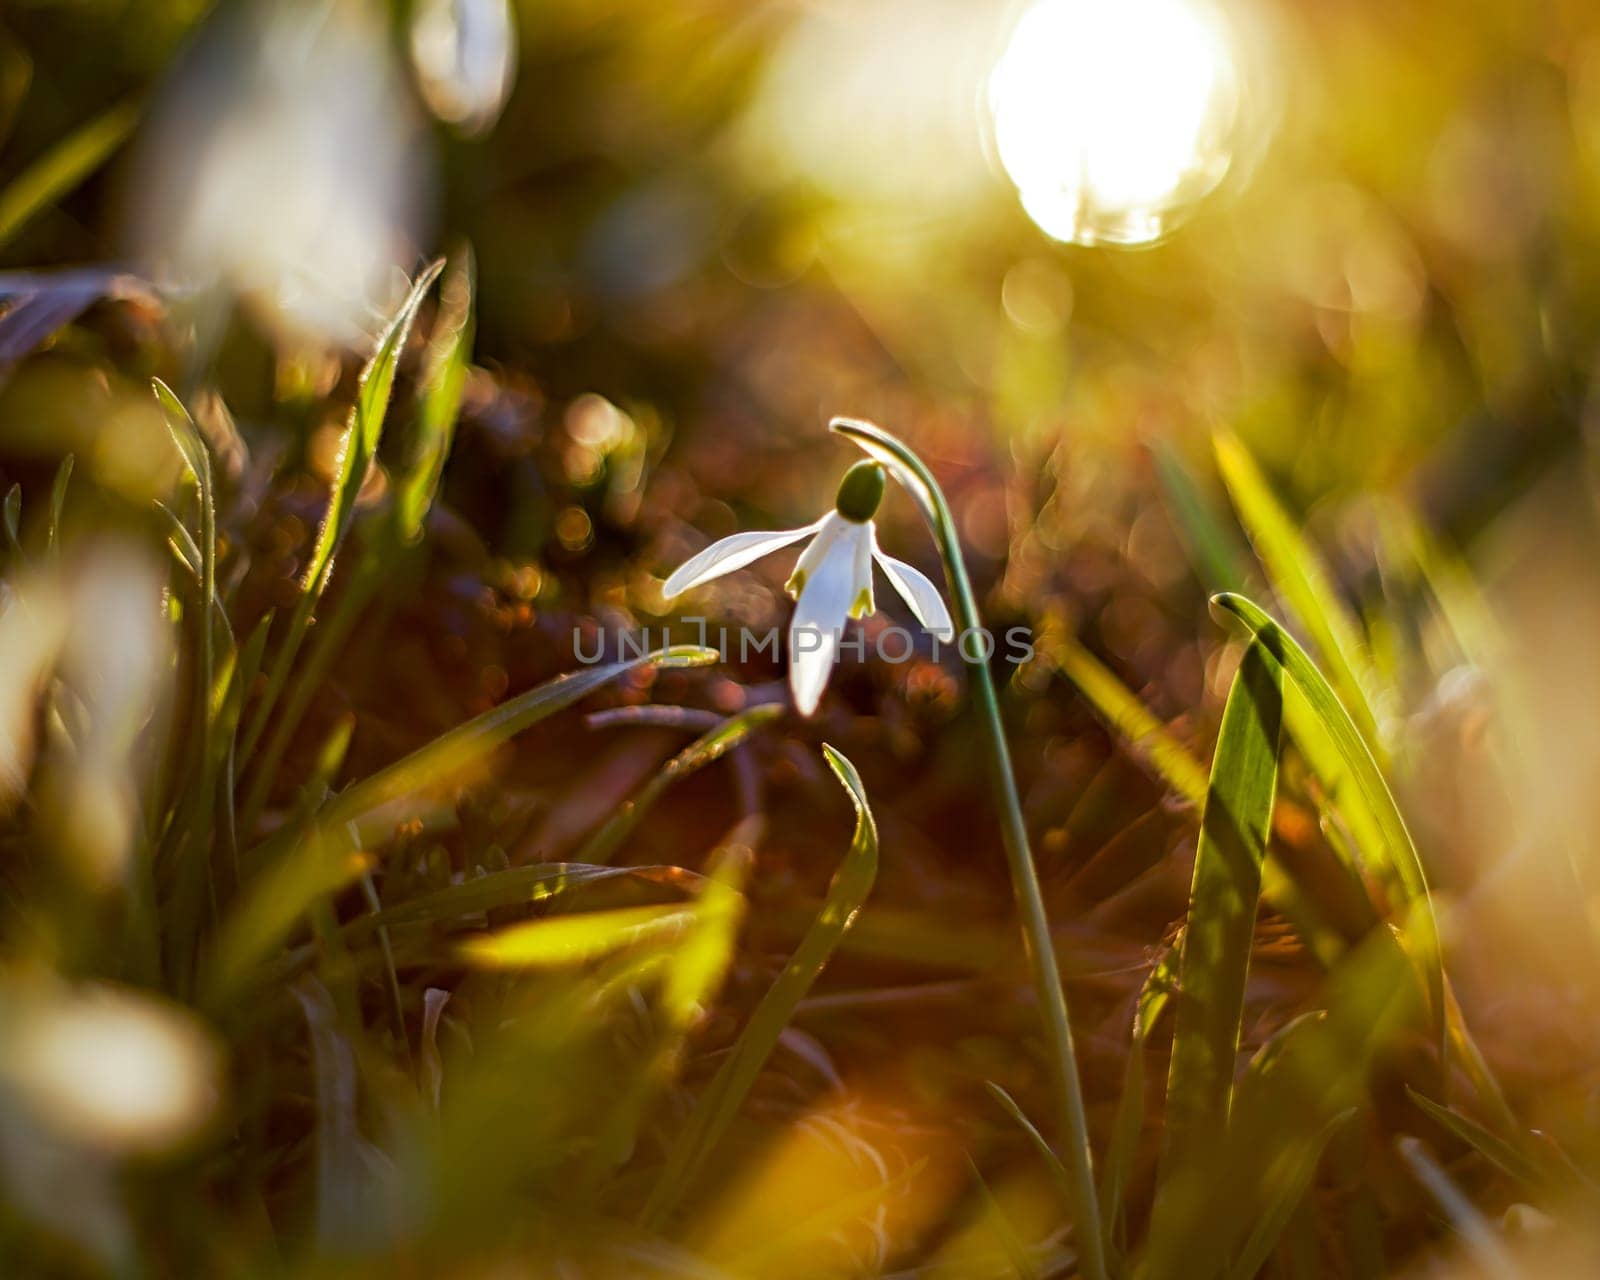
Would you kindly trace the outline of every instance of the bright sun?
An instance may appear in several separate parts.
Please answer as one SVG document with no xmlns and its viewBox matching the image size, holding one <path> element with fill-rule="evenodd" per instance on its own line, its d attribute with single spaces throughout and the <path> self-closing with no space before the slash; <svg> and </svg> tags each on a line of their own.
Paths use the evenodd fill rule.
<svg viewBox="0 0 1600 1280">
<path fill-rule="evenodd" d="M 1039 0 L 1021 16 L 988 80 L 996 149 L 1031 219 L 1056 240 L 1139 244 L 1159 237 L 1180 211 L 1211 190 L 1226 172 L 1239 95 L 1234 59 L 1220 19 L 1199 0 Z"/>
</svg>

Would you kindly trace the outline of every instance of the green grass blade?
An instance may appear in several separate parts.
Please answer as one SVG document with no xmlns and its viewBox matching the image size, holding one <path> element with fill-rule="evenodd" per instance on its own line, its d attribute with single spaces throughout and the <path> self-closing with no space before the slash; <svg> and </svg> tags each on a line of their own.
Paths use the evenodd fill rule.
<svg viewBox="0 0 1600 1280">
<path fill-rule="evenodd" d="M 595 1194 L 604 1175 L 625 1163 L 636 1147 L 640 1126 L 654 1097 L 678 1072 L 689 1036 L 723 982 L 732 963 L 747 904 L 743 891 L 766 821 L 754 813 L 740 820 L 711 853 L 692 911 L 692 921 L 665 961 L 661 981 L 661 1025 L 648 1058 L 609 1113 L 581 1181 L 586 1198 Z"/>
<path fill-rule="evenodd" d="M 1327 734 L 1354 783 L 1359 802 L 1367 811 L 1362 816 L 1382 838 L 1384 856 L 1406 895 L 1409 904 L 1420 907 L 1416 941 L 1419 961 L 1431 974 L 1430 985 L 1436 992 L 1440 984 L 1437 934 L 1422 863 L 1378 763 L 1344 704 L 1301 646 L 1258 605 L 1232 592 L 1213 597 L 1213 606 L 1242 622 L 1254 638 L 1269 638 L 1268 652 L 1278 661 L 1314 713 L 1316 725 Z M 1307 751 L 1308 759 L 1315 764 L 1317 751 Z"/>
<path fill-rule="evenodd" d="M 1176 1019 L 1167 1093 L 1165 1145 L 1160 1165 L 1153 1232 L 1165 1229 L 1163 1206 L 1176 1189 L 1194 1185 L 1210 1176 L 1211 1164 L 1224 1137 L 1231 1108 L 1245 986 L 1261 884 L 1261 872 L 1276 793 L 1283 696 L 1283 667 L 1266 652 L 1272 636 L 1252 641 L 1237 672 L 1224 711 L 1201 825 L 1188 913 L 1180 953 Z"/>
<path fill-rule="evenodd" d="M 305 714 L 310 708 L 363 611 L 380 584 L 384 557 L 363 558 L 349 581 L 342 586 L 330 617 L 319 619 L 305 661 L 296 667 L 279 711 L 255 761 L 241 807 L 243 830 L 253 831 L 269 797 L 281 763 Z"/>
<path fill-rule="evenodd" d="M 1234 1103 L 1225 1140 L 1208 1155 L 1205 1177 L 1178 1189 L 1162 1205 L 1165 1227 L 1147 1232 L 1140 1275 L 1212 1278 L 1223 1275 L 1259 1226 L 1274 1216 L 1285 1192 L 1320 1151 L 1328 1125 L 1343 1113 L 1366 1104 L 1374 1063 L 1422 1023 L 1423 1007 L 1408 957 L 1387 930 L 1374 930 L 1338 962 L 1322 987 L 1322 1008 L 1286 1024 L 1255 1056 L 1234 1091 Z"/>
<path fill-rule="evenodd" d="M 1144 1124 L 1146 1079 L 1144 1056 L 1146 1043 L 1173 995 L 1177 978 L 1178 947 L 1168 947 L 1146 978 L 1135 1004 L 1129 1051 L 1102 1171 L 1100 1193 L 1103 1235 L 1110 1242 L 1125 1250 L 1127 1242 L 1123 1211 L 1124 1200 Z"/>
<path fill-rule="evenodd" d="M 94 118 L 61 141 L 0 191 L 0 248 L 9 242 L 29 221 L 93 174 L 130 134 L 139 116 L 138 104 L 125 100 Z"/>
<path fill-rule="evenodd" d="M 539 970 L 584 964 L 632 946 L 669 944 L 683 937 L 693 925 L 696 913 L 690 908 L 668 904 L 652 905 L 596 911 L 534 920 L 464 940 L 456 947 L 456 954 L 472 968 L 508 970 Z"/>
<path fill-rule="evenodd" d="M 1072 1181 L 1069 1173 L 1048 1142 L 1015 1100 L 1002 1086 L 992 1080 L 985 1082 L 986 1089 L 1007 1112 L 1011 1119 L 1025 1134 L 1041 1159 L 1070 1209 L 1073 1196 Z"/>
<path fill-rule="evenodd" d="M 377 452 L 392 391 L 396 369 L 414 319 L 426 293 L 443 268 L 442 258 L 424 270 L 380 337 L 377 348 L 361 374 L 356 399 L 344 437 L 329 502 L 310 559 L 303 574 L 294 612 L 239 750 L 241 768 L 251 759 L 287 678 L 333 568 L 335 556 L 353 520 L 358 493 Z"/>
<path fill-rule="evenodd" d="M 1254 636 L 1273 635 L 1278 639 L 1273 648 L 1298 692 L 1310 705 L 1318 728 L 1331 739 L 1353 783 L 1353 803 L 1364 807 L 1360 822 L 1380 834 L 1384 855 L 1407 900 L 1400 932 L 1428 994 L 1441 1065 L 1444 1072 L 1452 1044 L 1484 1102 L 1509 1120 L 1501 1091 L 1464 1022 L 1447 985 L 1443 969 L 1439 932 L 1423 865 L 1379 765 L 1332 688 L 1297 642 L 1258 606 L 1239 595 L 1225 593 L 1213 598 L 1213 606 L 1241 621 Z M 1300 726 L 1291 720 L 1291 732 Z"/>
<path fill-rule="evenodd" d="M 220 609 L 216 586 L 216 537 L 213 475 L 209 451 L 189 413 L 168 386 L 158 378 L 152 380 L 155 397 L 163 411 L 169 433 L 184 460 L 187 473 L 196 486 L 200 524 L 198 540 L 190 543 L 190 554 L 199 554 L 196 568 L 200 582 L 201 602 L 199 683 L 204 699 L 201 704 L 206 714 L 206 735 L 209 742 L 214 730 L 215 678 L 216 661 L 214 637 L 213 611 Z M 204 757 L 208 763 L 217 753 L 208 749 Z"/>
<path fill-rule="evenodd" d="M 1214 441 L 1220 469 L 1240 518 L 1282 602 L 1301 623 L 1330 674 L 1361 735 L 1374 754 L 1383 754 L 1368 691 L 1378 688 L 1354 620 L 1336 592 L 1318 555 L 1302 536 L 1278 500 L 1247 449 L 1230 433 L 1219 432 Z"/>
<path fill-rule="evenodd" d="M 877 878 L 878 834 L 859 775 L 848 759 L 826 744 L 823 751 L 856 810 L 856 826 L 850 847 L 834 878 L 823 909 L 779 976 L 757 1006 L 733 1048 L 698 1101 L 688 1123 L 675 1140 L 642 1216 L 648 1229 L 658 1229 L 701 1172 L 711 1152 L 726 1131 L 800 1001 L 807 994 L 863 904 Z"/>
<path fill-rule="evenodd" d="M 1270 1198 L 1259 1213 L 1248 1237 L 1230 1269 L 1230 1275 L 1239 1280 L 1251 1280 L 1260 1272 L 1302 1203 L 1313 1181 L 1324 1151 L 1333 1137 L 1359 1113 L 1353 1109 L 1347 1109 L 1334 1117 L 1316 1134 L 1293 1150 L 1294 1159 L 1286 1162 L 1285 1172 L 1269 1189 Z"/>
<path fill-rule="evenodd" d="M 1203 766 L 1110 670 L 1073 637 L 1048 629 L 1040 636 L 1039 647 L 1077 687 L 1107 724 L 1170 788 L 1196 811 L 1203 807 L 1208 779 Z M 1290 920 L 1314 954 L 1323 957 L 1333 949 L 1333 939 L 1318 906 L 1272 856 L 1262 867 L 1264 897 Z M 1285 708 L 1285 720 L 1293 727 L 1296 700 L 1290 690 Z"/>
<path fill-rule="evenodd" d="M 649 665 L 704 666 L 719 660 L 717 650 L 687 645 L 675 646 L 621 662 L 590 667 L 558 677 L 487 711 L 442 735 L 393 764 L 352 785 L 332 800 L 317 820 L 323 827 L 354 827 L 363 844 L 385 835 L 380 815 L 393 804 L 440 788 L 476 766 L 493 750 L 514 736 L 630 671 Z"/>
<path fill-rule="evenodd" d="M 1157 441 L 1150 446 L 1156 469 L 1175 522 L 1188 547 L 1191 559 L 1201 580 L 1211 592 L 1242 589 L 1247 581 L 1247 552 L 1231 522 L 1225 522 L 1218 508 L 1220 499 L 1214 500 L 1202 490 L 1189 469 L 1170 444 L 1164 441 Z"/>
<path fill-rule="evenodd" d="M 1565 1203 L 1581 1185 L 1570 1166 L 1548 1158 L 1542 1150 L 1537 1156 L 1503 1139 L 1482 1125 L 1454 1109 L 1440 1104 L 1408 1086 L 1407 1091 L 1411 1099 L 1425 1114 L 1476 1151 L 1526 1191 L 1557 1207 Z"/>
<path fill-rule="evenodd" d="M 335 796 L 305 821 L 294 821 L 255 852 L 254 862 L 262 868 L 230 917 L 224 921 L 207 970 L 207 1007 L 222 1008 L 258 975 L 257 970 L 312 905 L 357 877 L 371 862 L 356 851 L 380 844 L 394 829 L 395 816 L 385 825 L 381 815 L 406 800 L 417 806 L 428 792 L 450 784 L 505 741 L 604 685 L 647 664 L 706 665 L 718 660 L 717 650 L 682 646 L 559 676 L 468 721 Z"/>
<path fill-rule="evenodd" d="M 781 704 L 767 704 L 754 707 L 729 718 L 704 734 L 671 758 L 637 793 L 622 804 L 585 843 L 575 856 L 573 861 L 591 864 L 606 864 L 648 812 L 671 785 L 719 759 L 740 744 L 753 730 L 778 718 L 785 711 Z"/>
<path fill-rule="evenodd" d="M 698 889 L 704 878 L 696 873 L 675 867 L 613 867 L 566 863 L 552 863 L 517 867 L 484 875 L 419 896 L 352 921 L 344 927 L 347 934 L 357 936 L 375 927 L 397 928 L 455 921 L 499 908 L 547 902 L 571 892 L 603 882 L 624 879 L 687 889 Z"/>
<path fill-rule="evenodd" d="M 446 274 L 440 287 L 441 305 L 427 354 L 414 430 L 395 484 L 395 530 L 402 544 L 414 543 L 421 536 L 423 521 L 436 497 L 460 410 L 470 364 L 474 335 L 475 266 L 470 249 L 464 249 Z"/>
</svg>

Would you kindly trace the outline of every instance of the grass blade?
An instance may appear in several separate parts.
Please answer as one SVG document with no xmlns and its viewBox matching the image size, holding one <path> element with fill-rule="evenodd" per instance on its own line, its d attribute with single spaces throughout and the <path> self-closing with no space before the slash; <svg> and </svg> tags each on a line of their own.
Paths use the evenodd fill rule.
<svg viewBox="0 0 1600 1280">
<path fill-rule="evenodd" d="M 1363 817 L 1381 836 L 1388 865 L 1404 889 L 1409 907 L 1407 929 L 1415 960 L 1425 977 L 1439 1027 L 1444 1027 L 1443 979 L 1437 929 L 1422 863 L 1377 762 L 1348 711 L 1301 646 L 1260 607 L 1233 592 L 1213 597 L 1213 606 L 1241 621 L 1255 638 L 1270 638 L 1266 651 L 1281 665 L 1300 695 L 1310 704 L 1317 725 L 1330 737 L 1366 811 Z M 1314 764 L 1316 752 L 1306 753 Z"/>
<path fill-rule="evenodd" d="M 1343 957 L 1324 983 L 1322 1008 L 1287 1024 L 1256 1054 L 1234 1091 L 1234 1104 L 1224 1142 L 1205 1155 L 1205 1176 L 1174 1188 L 1160 1206 L 1165 1226 L 1147 1233 L 1141 1276 L 1182 1276 L 1205 1280 L 1230 1273 L 1230 1265 L 1259 1228 L 1281 1213 L 1281 1200 L 1309 1163 L 1314 1166 L 1327 1137 L 1324 1131 L 1342 1114 L 1365 1104 L 1374 1062 L 1417 1026 L 1423 1010 L 1408 958 L 1387 930 L 1376 930 Z"/>
<path fill-rule="evenodd" d="M 435 790 L 468 772 L 505 741 L 623 675 L 647 665 L 702 666 L 718 661 L 717 650 L 684 644 L 619 662 L 595 666 L 560 676 L 467 721 L 391 765 L 353 785 L 332 800 L 317 820 L 324 828 L 351 827 L 363 844 L 384 835 L 381 818 L 392 804 Z"/>
<path fill-rule="evenodd" d="M 1377 687 L 1355 621 L 1336 592 L 1321 561 L 1277 499 L 1251 455 L 1231 433 L 1219 432 L 1214 441 L 1219 467 L 1240 518 L 1282 602 L 1301 623 L 1328 670 L 1364 741 L 1375 754 L 1383 753 L 1367 691 Z"/>
<path fill-rule="evenodd" d="M 1201 580 L 1211 591 L 1238 590 L 1246 584 L 1247 553 L 1232 522 L 1225 522 L 1218 510 L 1219 502 L 1202 490 L 1190 470 L 1168 442 L 1157 440 L 1150 445 L 1155 467 L 1176 524 L 1186 543 Z"/>
<path fill-rule="evenodd" d="M 1283 667 L 1267 653 L 1272 636 L 1253 641 L 1243 657 L 1226 703 L 1202 819 L 1188 913 L 1180 953 L 1176 1022 L 1168 1083 L 1165 1146 L 1160 1164 L 1153 1233 L 1165 1230 L 1163 1208 L 1175 1191 L 1206 1179 L 1228 1126 L 1244 996 L 1264 857 L 1276 791 L 1283 698 Z"/>
<path fill-rule="evenodd" d="M 806 995 L 854 919 L 877 877 L 878 834 L 859 775 L 848 759 L 826 744 L 823 751 L 856 810 L 856 826 L 850 847 L 834 878 L 822 911 L 771 988 L 765 994 L 674 1143 L 642 1216 L 648 1229 L 658 1229 L 703 1168 L 708 1156 L 722 1137 L 790 1019 L 797 1004 Z"/>
<path fill-rule="evenodd" d="M 1193 756 L 1111 671 L 1098 661 L 1074 636 L 1053 631 L 1040 642 L 1052 662 L 1066 675 L 1134 754 L 1152 768 L 1178 795 L 1198 809 L 1204 804 L 1207 787 L 1205 770 Z"/>
<path fill-rule="evenodd" d="M 1501 1138 L 1485 1127 L 1454 1109 L 1443 1105 L 1408 1087 L 1407 1092 L 1412 1100 L 1425 1114 L 1481 1155 L 1527 1191 L 1558 1206 L 1566 1202 L 1581 1185 L 1570 1167 L 1550 1160 L 1541 1153 L 1536 1156 Z"/>
<path fill-rule="evenodd" d="M 573 861 L 590 864 L 606 864 L 652 807 L 672 784 L 716 761 L 740 744 L 753 730 L 778 718 L 785 711 L 781 704 L 767 704 L 751 708 L 720 723 L 668 760 L 635 795 L 623 803 L 585 843 L 575 856 Z"/>
<path fill-rule="evenodd" d="M 420 538 L 423 519 L 432 505 L 450 446 L 466 380 L 472 337 L 472 264 L 470 251 L 445 278 L 441 287 L 442 305 L 429 351 L 413 435 L 394 483 L 394 507 L 388 519 L 366 541 L 354 570 L 340 592 L 331 617 L 319 620 L 308 658 L 295 672 L 272 730 L 261 749 L 242 808 L 245 829 L 252 829 L 265 805 L 282 760 L 302 720 L 359 618 L 387 578 L 395 576 L 396 566 L 416 559 L 402 553 Z"/>
<path fill-rule="evenodd" d="M 467 380 L 474 337 L 475 264 L 469 247 L 461 254 L 444 277 L 440 287 L 441 305 L 427 354 L 414 431 L 395 485 L 395 530 L 401 544 L 411 544 L 421 537 L 423 520 L 435 500 L 454 433 Z"/>
<path fill-rule="evenodd" d="M 110 108 L 63 139 L 0 192 L 0 248 L 9 242 L 32 218 L 78 186 L 102 164 L 130 134 L 139 116 L 138 105 L 126 100 Z"/>
<path fill-rule="evenodd" d="M 293 822 L 256 851 L 254 861 L 263 868 L 222 927 L 207 969 L 207 1006 L 220 1009 L 257 975 L 257 966 L 279 945 L 311 906 L 361 874 L 371 863 L 359 851 L 380 843 L 393 830 L 394 818 L 385 826 L 380 816 L 406 800 L 416 806 L 427 793 L 456 780 L 509 738 L 574 703 L 583 696 L 646 664 L 705 665 L 717 660 L 717 650 L 684 645 L 558 677 L 468 721 L 332 798 L 306 823 Z"/>
<path fill-rule="evenodd" d="M 696 890 L 704 881 L 699 874 L 675 867 L 610 867 L 564 862 L 517 867 L 481 876 L 422 895 L 349 922 L 345 931 L 355 936 L 375 927 L 393 928 L 455 921 L 499 908 L 540 903 L 601 882 L 624 879 Z"/>
<path fill-rule="evenodd" d="M 250 760 L 287 678 L 333 568 L 335 556 L 353 520 L 358 493 L 378 450 L 399 359 L 421 301 L 444 266 L 442 258 L 424 270 L 380 337 L 375 353 L 362 371 L 356 399 L 344 437 L 329 502 L 310 559 L 303 574 L 294 612 L 239 750 L 241 768 Z"/>
<path fill-rule="evenodd" d="M 1068 1172 L 1045 1138 L 1010 1094 L 999 1084 L 991 1080 L 985 1082 L 986 1089 L 996 1099 L 1027 1137 L 1039 1155 L 1070 1208 L 1073 1195 L 1071 1178 Z"/>
<path fill-rule="evenodd" d="M 682 906 L 659 904 L 590 912 L 534 920 L 466 940 L 457 946 L 457 953 L 469 966 L 486 969 L 515 970 L 549 969 L 586 963 L 632 946 L 668 944 L 683 936 L 695 920 L 694 910 Z"/>
<path fill-rule="evenodd" d="M 1229 1271 L 1239 1280 L 1249 1280 L 1260 1272 L 1301 1204 L 1314 1179 L 1324 1151 L 1335 1135 L 1358 1114 L 1353 1108 L 1335 1115 L 1311 1140 L 1300 1145 L 1286 1171 L 1270 1188 L 1270 1199 L 1258 1216 L 1249 1236 Z"/>
<path fill-rule="evenodd" d="M 1108 1243 L 1126 1250 L 1126 1231 L 1122 1208 L 1144 1123 L 1146 1078 L 1144 1056 L 1146 1042 L 1172 997 L 1177 979 L 1178 947 L 1168 948 L 1151 970 L 1140 991 L 1135 1007 L 1128 1055 L 1101 1176 L 1100 1197 L 1103 1233 Z"/>
</svg>

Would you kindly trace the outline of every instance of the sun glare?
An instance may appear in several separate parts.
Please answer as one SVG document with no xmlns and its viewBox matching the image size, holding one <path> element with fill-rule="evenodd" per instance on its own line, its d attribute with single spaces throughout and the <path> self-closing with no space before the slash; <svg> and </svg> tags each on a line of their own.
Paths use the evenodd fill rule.
<svg viewBox="0 0 1600 1280">
<path fill-rule="evenodd" d="M 1022 15 L 988 81 L 996 151 L 1031 219 L 1050 236 L 1064 241 L 1137 244 L 1159 238 L 1191 204 L 1213 189 L 1227 171 L 1239 93 L 1235 63 L 1221 19 L 1199 0 L 1040 0 Z"/>
</svg>

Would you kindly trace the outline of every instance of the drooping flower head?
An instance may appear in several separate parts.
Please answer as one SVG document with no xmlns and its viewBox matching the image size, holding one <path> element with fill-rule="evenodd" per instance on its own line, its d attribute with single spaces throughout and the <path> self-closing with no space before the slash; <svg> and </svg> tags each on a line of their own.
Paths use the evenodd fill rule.
<svg viewBox="0 0 1600 1280">
<path fill-rule="evenodd" d="M 707 547 L 672 573 L 663 588 L 669 599 L 811 535 L 785 588 L 797 602 L 788 637 L 791 691 L 797 708 L 804 716 L 814 713 L 837 657 L 844 626 L 848 618 L 863 618 L 875 612 L 872 570 L 874 560 L 924 628 L 946 642 L 955 636 L 951 616 L 935 584 L 915 568 L 884 553 L 878 545 L 874 518 L 885 491 L 885 476 L 881 464 L 867 460 L 853 465 L 841 481 L 833 510 L 811 525 L 789 530 L 734 534 Z"/>
</svg>

